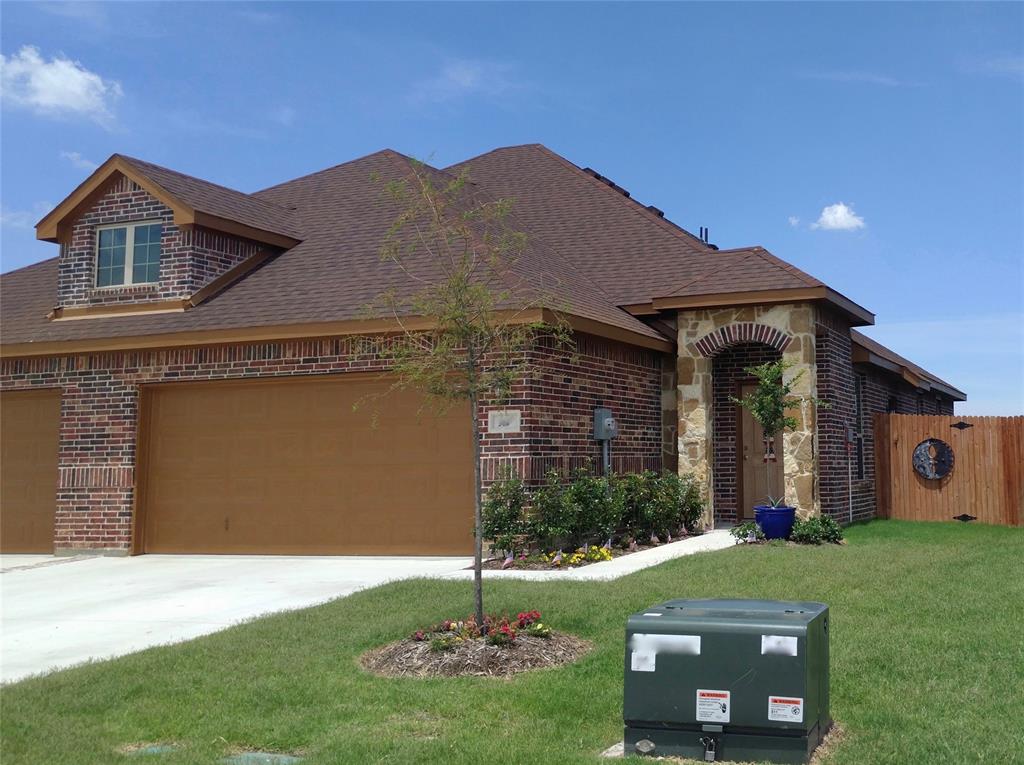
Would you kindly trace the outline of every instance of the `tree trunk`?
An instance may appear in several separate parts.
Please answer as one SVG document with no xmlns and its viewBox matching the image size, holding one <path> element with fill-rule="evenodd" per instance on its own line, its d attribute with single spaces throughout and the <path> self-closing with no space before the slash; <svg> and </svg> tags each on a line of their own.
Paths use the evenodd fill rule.
<svg viewBox="0 0 1024 765">
<path fill-rule="evenodd" d="M 474 535 L 475 539 L 474 556 L 474 605 L 477 624 L 483 627 L 482 560 L 483 541 L 482 534 L 482 492 L 481 455 L 481 437 L 479 423 L 479 403 L 477 395 L 474 391 L 470 397 L 470 406 L 473 425 L 474 477 Z"/>
</svg>

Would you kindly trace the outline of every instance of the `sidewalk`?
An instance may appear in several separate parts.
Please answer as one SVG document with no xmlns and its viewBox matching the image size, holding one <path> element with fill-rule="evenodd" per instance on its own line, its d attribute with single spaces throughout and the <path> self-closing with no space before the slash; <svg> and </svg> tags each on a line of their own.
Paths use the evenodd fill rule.
<svg viewBox="0 0 1024 765">
<path fill-rule="evenodd" d="M 484 578 L 505 578 L 534 581 L 601 581 L 612 580 L 676 558 L 698 553 L 724 549 L 733 546 L 735 541 L 727 529 L 719 529 L 668 544 L 619 557 L 612 560 L 565 570 L 500 570 L 492 569 L 483 571 Z M 438 578 L 449 579 L 472 579 L 473 570 L 461 570 L 456 572 L 441 574 Z"/>
</svg>

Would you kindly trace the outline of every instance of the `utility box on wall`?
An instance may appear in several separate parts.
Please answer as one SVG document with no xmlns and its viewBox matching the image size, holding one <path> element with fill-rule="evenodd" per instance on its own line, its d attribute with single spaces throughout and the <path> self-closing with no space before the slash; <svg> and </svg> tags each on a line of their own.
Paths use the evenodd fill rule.
<svg viewBox="0 0 1024 765">
<path fill-rule="evenodd" d="M 822 603 L 748 600 L 672 600 L 629 617 L 626 634 L 624 700 L 625 752 L 686 757 L 707 761 L 765 761 L 783 763 L 806 763 L 831 726 L 829 711 L 829 607 Z"/>
</svg>

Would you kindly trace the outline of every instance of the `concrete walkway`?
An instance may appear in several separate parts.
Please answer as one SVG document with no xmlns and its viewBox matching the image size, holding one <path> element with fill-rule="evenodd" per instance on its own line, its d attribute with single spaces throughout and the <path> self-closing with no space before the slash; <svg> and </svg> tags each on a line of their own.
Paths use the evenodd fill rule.
<svg viewBox="0 0 1024 765">
<path fill-rule="evenodd" d="M 718 550 L 733 546 L 735 541 L 727 529 L 708 531 L 704 534 L 606 561 L 566 570 L 487 570 L 483 572 L 485 578 L 506 578 L 537 581 L 601 581 L 612 580 L 673 559 L 697 553 Z M 473 572 L 468 569 L 441 575 L 448 579 L 471 579 Z"/>
<path fill-rule="evenodd" d="M 145 555 L 131 558 L 0 555 L 0 681 L 8 682 L 53 669 L 65 668 L 92 659 L 110 658 L 157 645 L 181 641 L 211 633 L 254 617 L 278 611 L 303 608 L 393 580 L 420 577 L 467 580 L 472 578 L 470 558 Z M 485 571 L 485 577 L 541 581 L 599 581 L 615 579 L 681 556 L 722 549 L 734 543 L 727 530 L 718 530 L 608 561 L 568 570 Z"/>
<path fill-rule="evenodd" d="M 0 681 L 7 682 L 52 669 L 68 667 L 90 659 L 110 658 L 153 646 L 197 637 L 266 613 L 306 607 L 397 579 L 439 575 L 470 566 L 469 558 L 253 556 L 141 556 L 130 558 L 92 557 L 58 558 L 52 556 L 0 555 Z"/>
</svg>

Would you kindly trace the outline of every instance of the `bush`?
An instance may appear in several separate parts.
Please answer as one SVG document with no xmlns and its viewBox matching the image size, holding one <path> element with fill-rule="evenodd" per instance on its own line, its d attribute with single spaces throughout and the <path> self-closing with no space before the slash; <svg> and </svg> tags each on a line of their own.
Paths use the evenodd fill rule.
<svg viewBox="0 0 1024 765">
<path fill-rule="evenodd" d="M 790 536 L 790 540 L 799 544 L 809 544 L 816 545 L 824 543 L 838 544 L 844 539 L 844 534 L 840 525 L 829 515 L 811 516 L 803 521 L 799 519 L 795 522 Z"/>
<path fill-rule="evenodd" d="M 568 531 L 568 545 L 574 548 L 588 543 L 603 542 L 611 537 L 618 529 L 622 512 L 622 507 L 618 496 L 612 491 L 607 478 L 592 475 L 581 469 L 575 473 L 572 480 L 565 488 L 563 496 L 563 510 L 566 520 L 565 525 Z"/>
<path fill-rule="evenodd" d="M 565 508 L 566 504 L 565 499 L 566 489 L 560 473 L 556 470 L 551 470 L 547 473 L 545 483 L 533 493 L 533 507 L 527 522 L 527 532 L 532 542 L 543 549 L 561 548 L 571 533 Z"/>
<path fill-rule="evenodd" d="M 704 507 L 699 486 L 691 475 L 681 476 L 674 473 L 666 473 L 659 479 L 656 501 L 662 508 L 659 514 L 664 520 L 666 531 L 678 531 L 685 528 L 688 532 L 694 530 L 703 513 Z"/>
<path fill-rule="evenodd" d="M 525 517 L 525 512 L 528 501 L 528 493 L 524 483 L 512 470 L 510 466 L 504 466 L 498 479 L 489 489 L 482 508 L 482 526 L 484 538 L 492 541 L 492 550 L 498 550 L 514 553 L 522 535 L 527 531 Z"/>
<path fill-rule="evenodd" d="M 730 529 L 730 534 L 740 542 L 748 543 L 751 542 L 751 535 L 753 535 L 753 542 L 757 543 L 765 541 L 765 535 L 761 528 L 754 521 L 747 521 Z"/>
<path fill-rule="evenodd" d="M 641 473 L 623 475 L 614 479 L 614 492 L 621 510 L 620 528 L 626 537 L 639 538 L 649 537 L 651 532 L 646 519 L 647 508 L 654 503 L 657 491 L 658 475 L 652 471 L 645 471 Z"/>
</svg>

